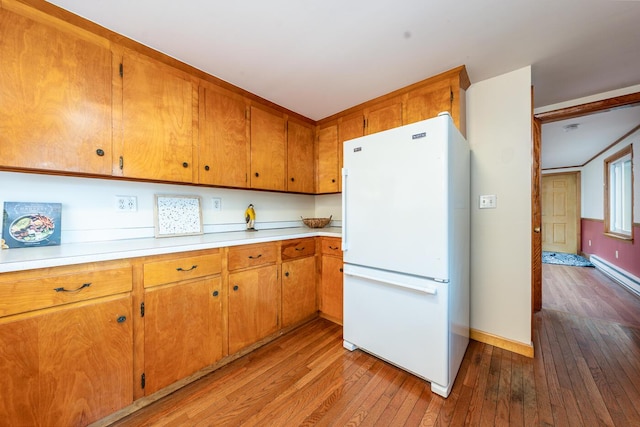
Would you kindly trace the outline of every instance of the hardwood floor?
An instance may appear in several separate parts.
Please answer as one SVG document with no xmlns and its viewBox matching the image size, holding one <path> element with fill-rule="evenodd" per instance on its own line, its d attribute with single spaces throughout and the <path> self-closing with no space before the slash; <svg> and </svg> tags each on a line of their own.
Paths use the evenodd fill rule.
<svg viewBox="0 0 640 427">
<path fill-rule="evenodd" d="M 553 266 L 544 264 L 543 310 L 535 315 L 535 358 L 529 358 L 471 340 L 450 397 L 446 400 L 431 392 L 428 383 L 360 351 L 350 352 L 342 348 L 341 327 L 323 319 L 317 319 L 114 424 L 120 426 L 393 426 L 463 425 L 558 426 L 640 425 L 640 299 L 619 287 L 593 268 Z"/>
</svg>

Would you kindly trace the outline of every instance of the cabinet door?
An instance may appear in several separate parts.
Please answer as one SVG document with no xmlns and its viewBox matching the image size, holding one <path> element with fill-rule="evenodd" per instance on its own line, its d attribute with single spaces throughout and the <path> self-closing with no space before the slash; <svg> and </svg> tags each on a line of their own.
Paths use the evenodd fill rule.
<svg viewBox="0 0 640 427">
<path fill-rule="evenodd" d="M 122 157 L 122 175 L 126 177 L 177 182 L 193 182 L 192 164 L 193 160 L 194 116 L 194 90 L 192 82 L 184 75 L 170 67 L 128 52 L 123 59 L 123 82 L 122 95 L 123 99 L 122 126 L 123 130 Z"/>
<path fill-rule="evenodd" d="M 7 11 L 0 8 L 0 69 L 2 73 L 0 80 L 0 165 L 7 167 L 110 175 L 112 166 L 111 100 L 111 53 L 108 48 Z"/>
<path fill-rule="evenodd" d="M 286 155 L 285 122 L 282 116 L 251 106 L 251 176 L 250 180 L 251 188 L 259 189 L 284 191 L 286 187 L 285 182 L 285 167 Z"/>
<path fill-rule="evenodd" d="M 317 193 L 334 193 L 338 192 L 338 183 L 340 172 L 338 162 L 338 125 L 332 125 L 318 130 L 318 150 Z"/>
<path fill-rule="evenodd" d="M 390 129 L 401 126 L 402 124 L 402 104 L 401 100 L 396 100 L 398 101 L 382 106 L 375 106 L 367 112 L 367 124 L 366 133 L 371 134 Z"/>
<path fill-rule="evenodd" d="M 320 312 L 328 318 L 341 324 L 343 317 L 343 263 L 342 258 L 327 256 L 322 256 L 320 294 Z"/>
<path fill-rule="evenodd" d="M 452 112 L 452 97 L 451 86 L 449 80 L 445 80 L 409 92 L 405 105 L 405 124 L 408 124 L 435 117 L 440 113 L 445 111 Z"/>
<path fill-rule="evenodd" d="M 249 141 L 247 135 L 247 107 L 243 98 L 227 95 L 205 86 L 200 89 L 199 156 L 199 183 L 205 184 L 244 188 L 248 186 L 249 161 Z"/>
<path fill-rule="evenodd" d="M 145 291 L 144 341 L 145 365 L 145 394 L 148 395 L 201 369 L 214 363 L 222 357 L 222 311 L 221 278 L 215 277 L 186 282 L 180 282 L 171 286 L 152 288 Z"/>
<path fill-rule="evenodd" d="M 277 279 L 277 269 L 276 265 L 272 265 L 229 274 L 229 300 L 228 307 L 229 353 L 232 354 L 277 331 L 278 327 L 279 297 Z"/>
<path fill-rule="evenodd" d="M 289 121 L 287 127 L 287 169 L 288 173 L 287 190 L 291 192 L 310 193 L 314 193 L 314 159 L 313 128 L 291 121 Z"/>
<path fill-rule="evenodd" d="M 13 426 L 30 426 L 37 425 L 39 406 L 38 350 L 38 328 L 36 318 L 29 319 L 0 324 L 0 391 L 0 412 L 3 416 L 0 420 L 0 425 Z"/>
<path fill-rule="evenodd" d="M 85 425 L 104 417 L 132 403 L 133 399 L 133 341 L 131 313 L 132 309 L 131 297 L 127 296 L 108 301 L 80 307 L 71 308 L 38 317 L 38 332 L 40 399 L 41 410 L 40 425 Z"/>
<path fill-rule="evenodd" d="M 307 257 L 282 263 L 282 327 L 290 326 L 305 319 L 310 317 L 317 312 L 316 293 L 316 284 L 315 257 Z"/>
<path fill-rule="evenodd" d="M 364 135 L 364 116 L 360 113 L 353 116 L 344 118 L 341 120 L 338 126 L 338 132 L 339 142 L 338 147 L 339 159 L 338 166 L 340 172 L 343 166 L 343 149 L 344 141 L 360 137 Z M 342 191 L 342 174 L 339 172 L 339 187 L 338 191 Z"/>
</svg>

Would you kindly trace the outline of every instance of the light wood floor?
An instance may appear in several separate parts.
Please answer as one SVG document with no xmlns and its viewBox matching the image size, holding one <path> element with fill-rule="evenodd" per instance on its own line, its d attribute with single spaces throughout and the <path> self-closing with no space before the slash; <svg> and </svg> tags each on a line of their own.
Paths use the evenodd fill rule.
<svg viewBox="0 0 640 427">
<path fill-rule="evenodd" d="M 543 310 L 535 315 L 535 358 L 529 358 L 477 342 L 471 341 L 451 394 L 447 400 L 431 393 L 428 383 L 360 351 L 348 352 L 342 348 L 341 327 L 322 319 L 316 320 L 118 422 L 117 426 L 373 426 L 483 425 L 538 426 L 595 426 L 604 425 L 629 426 L 640 425 L 640 299 L 619 287 L 593 268 L 569 267 L 544 264 Z"/>
</svg>

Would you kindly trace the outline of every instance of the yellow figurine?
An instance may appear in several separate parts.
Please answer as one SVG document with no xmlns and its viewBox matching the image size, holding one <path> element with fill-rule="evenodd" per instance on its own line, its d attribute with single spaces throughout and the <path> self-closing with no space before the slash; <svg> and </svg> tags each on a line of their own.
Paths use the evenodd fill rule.
<svg viewBox="0 0 640 427">
<path fill-rule="evenodd" d="M 254 227 L 255 223 L 255 218 L 256 216 L 253 204 L 250 204 L 246 210 L 245 213 L 246 228 L 250 231 L 256 231 Z"/>
</svg>

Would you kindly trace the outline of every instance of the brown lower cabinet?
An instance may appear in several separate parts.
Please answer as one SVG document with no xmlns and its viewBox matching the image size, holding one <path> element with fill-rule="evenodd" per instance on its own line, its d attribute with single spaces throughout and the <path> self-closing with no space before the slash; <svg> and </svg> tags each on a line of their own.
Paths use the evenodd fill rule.
<svg viewBox="0 0 640 427">
<path fill-rule="evenodd" d="M 284 331 L 318 315 L 318 307 L 324 316 L 339 323 L 342 319 L 342 288 L 340 238 L 313 237 L 239 246 L 0 274 L 0 414 L 0 426 L 29 425 L 87 425 L 121 410 L 132 412 L 134 399 L 147 398 L 157 391 L 181 387 L 186 378 L 216 367 L 254 348 Z"/>
<path fill-rule="evenodd" d="M 0 319 L 0 411 L 4 415 L 0 419 L 0 425 L 12 426 L 19 425 L 50 426 L 56 425 L 77 426 L 86 425 L 110 414 L 132 403 L 133 399 L 131 381 L 133 374 L 133 345 L 131 296 L 126 295 L 115 298 L 105 298 L 86 304 L 72 304 L 56 310 L 15 320 Z"/>
<path fill-rule="evenodd" d="M 229 274 L 229 351 L 231 355 L 278 331 L 278 302 L 279 296 L 276 265 L 269 265 Z"/>
<path fill-rule="evenodd" d="M 320 299 L 320 312 L 322 316 L 337 323 L 342 324 L 343 318 L 343 262 L 341 246 L 341 239 L 321 237 L 321 248 L 322 254 L 319 289 Z"/>
<path fill-rule="evenodd" d="M 223 319 L 222 304 L 223 298 L 220 275 L 218 276 L 150 288 L 145 291 L 144 338 L 145 370 L 145 394 L 149 395 L 218 361 L 223 357 Z"/>
</svg>

